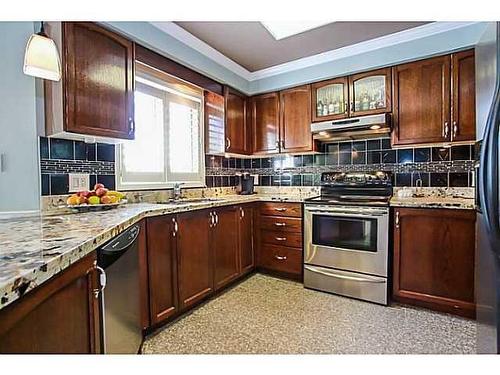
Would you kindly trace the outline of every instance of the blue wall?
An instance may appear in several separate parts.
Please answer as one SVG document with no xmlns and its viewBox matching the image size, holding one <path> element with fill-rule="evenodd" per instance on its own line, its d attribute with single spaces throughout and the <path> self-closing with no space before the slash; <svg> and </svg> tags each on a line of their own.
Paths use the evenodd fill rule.
<svg viewBox="0 0 500 375">
<path fill-rule="evenodd" d="M 29 36 L 33 33 L 34 27 L 33 22 L 0 22 L 0 49 L 1 53 L 0 66 L 0 153 L 5 154 L 4 171 L 0 173 L 0 211 L 17 211 L 38 210 L 40 199 L 39 177 L 38 142 L 36 134 L 35 78 L 24 75 L 22 71 L 25 47 Z"/>
</svg>

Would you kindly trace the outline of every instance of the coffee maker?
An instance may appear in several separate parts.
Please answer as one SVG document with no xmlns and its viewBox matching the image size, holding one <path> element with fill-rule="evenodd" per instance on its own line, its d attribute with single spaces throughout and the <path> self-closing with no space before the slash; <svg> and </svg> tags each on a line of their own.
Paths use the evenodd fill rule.
<svg viewBox="0 0 500 375">
<path fill-rule="evenodd" d="M 244 173 L 240 174 L 237 174 L 238 180 L 237 189 L 237 193 L 243 195 L 247 195 L 254 194 L 254 177 L 248 173 Z"/>
</svg>

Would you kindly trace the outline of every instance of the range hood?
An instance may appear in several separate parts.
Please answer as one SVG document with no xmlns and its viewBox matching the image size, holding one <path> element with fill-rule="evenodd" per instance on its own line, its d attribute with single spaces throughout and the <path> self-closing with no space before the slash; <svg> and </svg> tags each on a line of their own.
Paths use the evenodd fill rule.
<svg viewBox="0 0 500 375">
<path fill-rule="evenodd" d="M 378 114 L 376 115 L 364 116 L 360 117 L 314 123 L 311 124 L 311 129 L 314 139 L 319 141 L 326 142 L 347 139 L 378 137 L 391 131 L 390 120 L 390 114 Z"/>
</svg>

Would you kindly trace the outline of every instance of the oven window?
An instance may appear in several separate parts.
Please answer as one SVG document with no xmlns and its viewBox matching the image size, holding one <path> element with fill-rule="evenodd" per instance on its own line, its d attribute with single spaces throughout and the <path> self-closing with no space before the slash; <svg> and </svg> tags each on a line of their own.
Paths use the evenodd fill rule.
<svg viewBox="0 0 500 375">
<path fill-rule="evenodd" d="M 313 244 L 323 246 L 347 249 L 352 250 L 357 250 L 373 252 L 377 252 L 377 219 L 373 218 L 359 218 L 337 217 L 322 215 L 313 215 Z"/>
</svg>

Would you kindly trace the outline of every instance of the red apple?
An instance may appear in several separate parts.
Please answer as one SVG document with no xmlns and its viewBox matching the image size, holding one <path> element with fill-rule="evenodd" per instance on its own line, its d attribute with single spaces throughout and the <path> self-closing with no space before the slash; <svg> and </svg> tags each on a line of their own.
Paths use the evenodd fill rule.
<svg viewBox="0 0 500 375">
<path fill-rule="evenodd" d="M 108 191 L 108 189 L 102 187 L 97 189 L 96 188 L 95 194 L 100 197 L 105 196 Z"/>
<path fill-rule="evenodd" d="M 112 200 L 110 196 L 107 196 L 105 195 L 100 198 L 100 203 L 103 204 L 108 204 L 112 203 Z"/>
<path fill-rule="evenodd" d="M 81 191 L 77 193 L 78 196 L 88 198 L 90 196 L 90 192 L 87 190 L 83 191 Z"/>
<path fill-rule="evenodd" d="M 89 192 L 89 197 L 94 196 L 96 196 L 95 190 L 93 190 Z"/>
<path fill-rule="evenodd" d="M 79 198 L 79 204 L 84 204 L 88 203 L 88 201 L 87 197 L 80 195 Z"/>
<path fill-rule="evenodd" d="M 100 183 L 96 183 L 94 187 L 95 192 L 96 191 L 100 188 L 104 188 L 105 187 L 104 184 Z"/>
</svg>

